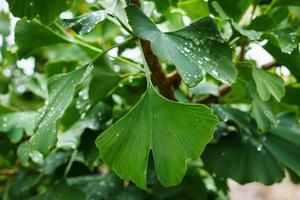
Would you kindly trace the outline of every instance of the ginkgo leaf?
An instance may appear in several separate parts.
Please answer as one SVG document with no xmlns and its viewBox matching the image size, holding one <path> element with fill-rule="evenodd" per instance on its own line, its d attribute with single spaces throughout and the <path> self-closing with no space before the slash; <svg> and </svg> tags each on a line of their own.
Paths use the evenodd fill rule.
<svg viewBox="0 0 300 200">
<path fill-rule="evenodd" d="M 31 19 L 35 17 L 38 17 L 42 23 L 47 24 L 51 23 L 54 20 L 58 17 L 60 13 L 66 10 L 70 7 L 71 7 L 73 0 L 53 0 L 49 1 L 37 0 L 7 0 L 10 10 L 14 15 L 14 16 L 22 18 L 22 17 L 26 17 L 29 19 Z"/>
<path fill-rule="evenodd" d="M 28 57 L 31 53 L 39 48 L 46 46 L 51 45 L 62 43 L 68 43 L 68 41 L 57 34 L 45 26 L 44 26 L 36 21 L 28 21 L 25 19 L 21 19 L 23 20 L 18 21 L 16 25 L 15 32 L 15 40 L 17 47 L 18 45 L 18 49 L 17 53 L 19 57 Z"/>
<path fill-rule="evenodd" d="M 184 104 L 170 101 L 159 95 L 150 84 L 147 90 L 139 102 L 130 112 L 99 136 L 95 142 L 100 151 L 100 156 L 109 166 L 113 170 L 121 177 L 126 180 L 131 180 L 139 187 L 146 189 L 146 180 L 148 161 L 151 150 L 154 158 L 155 167 L 158 178 L 164 186 L 170 186 L 178 184 L 184 176 L 187 166 L 187 161 L 191 159 L 196 159 L 201 153 L 207 143 L 211 140 L 214 128 L 218 121 L 209 108 L 202 105 L 196 105 Z"/>
<path fill-rule="evenodd" d="M 300 177 L 300 162 L 299 158 L 300 154 L 299 150 L 300 146 L 300 127 L 297 116 L 293 113 L 284 113 L 277 118 L 279 122 L 277 126 L 271 129 L 270 134 L 266 134 L 265 144 L 266 148 L 277 158 L 279 162 L 283 164 L 293 171 Z"/>
<path fill-rule="evenodd" d="M 256 95 L 254 97 L 253 95 L 252 106 L 252 115 L 257 123 L 258 127 L 263 131 L 266 131 L 270 129 L 272 125 L 276 125 L 277 123 L 276 117 L 272 111 L 271 107 L 268 103 L 263 101 Z"/>
<path fill-rule="evenodd" d="M 99 22 L 103 21 L 106 17 L 107 11 L 103 10 L 98 10 L 100 11 L 95 11 L 82 16 L 80 16 L 70 19 L 65 19 L 63 20 L 66 28 L 72 28 L 76 33 L 81 34 L 86 34 L 92 31 Z"/>
<path fill-rule="evenodd" d="M 220 16 L 222 19 L 229 20 L 234 28 L 241 34 L 247 37 L 252 40 L 258 40 L 262 35 L 262 33 L 254 30 L 248 30 L 244 29 L 236 22 L 227 15 L 218 2 L 214 1 L 213 3 L 212 1 L 212 5 L 217 12 Z"/>
<path fill-rule="evenodd" d="M 28 112 L 11 112 L 3 114 L 0 114 L 0 132 L 6 132 L 10 131 L 14 129 L 19 129 L 24 130 L 24 131 L 27 135 L 31 135 L 33 134 L 33 130 L 34 124 L 33 122 L 36 117 L 36 112 L 30 111 L 26 111 Z"/>
<path fill-rule="evenodd" d="M 286 53 L 291 54 L 294 49 L 298 46 L 297 43 L 297 36 L 296 32 L 292 29 L 291 28 L 279 29 L 277 31 L 276 27 L 272 24 L 273 20 L 270 16 L 263 16 L 257 17 L 253 24 L 249 25 L 248 29 L 241 27 L 237 22 L 232 19 L 227 15 L 219 4 L 219 3 L 215 1 L 211 3 L 213 4 L 212 5 L 215 9 L 222 19 L 229 20 L 234 28 L 241 34 L 249 38 L 249 39 L 254 41 L 266 39 L 271 43 L 281 49 L 282 52 Z M 264 23 L 268 23 L 269 22 L 271 23 L 264 25 Z M 268 27 L 272 29 L 267 29 Z"/>
<path fill-rule="evenodd" d="M 231 57 L 232 57 L 230 49 L 227 44 L 223 41 L 213 20 L 209 17 L 205 17 L 198 20 L 186 27 L 177 31 L 164 33 L 160 31 L 140 9 L 135 6 L 131 5 L 126 8 L 126 10 L 130 24 L 137 37 L 150 41 L 152 50 L 156 56 L 165 61 L 176 65 L 179 73 L 186 84 L 190 86 L 196 86 L 203 78 L 203 73 L 207 72 L 215 78 L 225 83 L 230 84 L 235 80 L 236 74 L 236 70 L 232 62 Z"/>
<path fill-rule="evenodd" d="M 231 178 L 240 183 L 243 184 L 251 182 L 256 181 L 269 185 L 282 180 L 284 176 L 284 172 L 279 163 L 276 159 L 271 153 L 264 149 L 258 149 L 263 147 L 257 147 L 248 140 L 243 142 L 240 137 L 236 134 L 237 135 L 230 135 L 224 138 L 220 142 L 213 144 L 207 146 L 203 155 L 203 159 L 205 166 L 213 172 L 219 177 L 226 178 Z"/>
<path fill-rule="evenodd" d="M 33 136 L 30 141 L 34 149 L 36 149 L 45 155 L 49 150 L 56 145 L 57 139 L 57 130 L 56 126 L 57 124 L 57 120 L 60 119 L 71 102 L 77 85 L 87 78 L 91 72 L 93 67 L 89 65 L 80 68 L 71 72 L 67 74 L 62 74 L 54 76 L 50 79 L 48 86 L 49 90 L 49 96 L 46 101 L 45 105 L 41 110 L 38 118 L 36 122 L 36 130 Z"/>
<path fill-rule="evenodd" d="M 266 149 L 265 145 L 266 137 L 258 138 L 261 136 L 261 132 L 256 129 L 255 123 L 251 123 L 253 120 L 249 113 L 232 108 L 228 106 L 214 105 L 213 110 L 220 120 L 231 126 L 226 129 L 222 128 L 222 138 L 213 144 L 210 144 L 206 147 L 202 157 L 205 166 L 219 177 L 227 178 L 231 178 L 243 184 L 254 181 L 258 181 L 267 184 L 271 184 L 280 181 L 284 176 L 283 170 L 275 155 Z M 232 126 L 236 126 L 236 129 L 232 129 Z"/>
<path fill-rule="evenodd" d="M 258 93 L 262 100 L 266 101 L 270 99 L 271 95 L 278 101 L 284 96 L 285 90 L 284 86 L 284 82 L 281 78 L 276 75 L 263 70 L 254 66 L 253 65 L 252 71 L 253 79 L 254 79 L 257 90 Z"/>
</svg>

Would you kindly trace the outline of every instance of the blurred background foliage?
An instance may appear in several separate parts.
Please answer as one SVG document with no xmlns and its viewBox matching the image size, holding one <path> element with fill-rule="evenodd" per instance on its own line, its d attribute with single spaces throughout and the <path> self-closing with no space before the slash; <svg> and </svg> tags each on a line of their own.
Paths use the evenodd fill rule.
<svg viewBox="0 0 300 200">
<path fill-rule="evenodd" d="M 172 31 L 182 28 L 198 18 L 210 16 L 214 19 L 223 38 L 230 46 L 233 53 L 233 60 L 238 70 L 238 76 L 234 84 L 230 87 L 223 84 L 209 75 L 197 87 L 189 88 L 176 75 L 174 83 L 176 101 L 210 104 L 220 120 L 213 139 L 200 159 L 190 162 L 188 171 L 180 185 L 164 189 L 157 179 L 152 160 L 149 164 L 147 183 L 148 191 L 137 188 L 133 183 L 121 180 L 102 162 L 95 144 L 96 137 L 131 109 L 137 102 L 146 88 L 146 80 L 142 66 L 142 58 L 134 40 L 126 30 L 127 22 L 123 9 L 126 2 L 119 0 L 83 0 L 51 1 L 52 11 L 29 7 L 26 13 L 12 7 L 18 1 L 9 0 L 11 13 L 8 9 L 8 4 L 2 0 L 0 15 L 0 195 L 4 200 L 35 199 L 79 200 L 122 199 L 228 199 L 227 177 L 243 184 L 254 181 L 269 185 L 282 180 L 287 173 L 293 182 L 298 183 L 300 179 L 300 149 L 299 100 L 300 58 L 299 45 L 300 3 L 296 0 L 218 0 L 214 2 L 210 0 L 154 0 L 142 1 L 143 10 L 158 26 L 162 31 Z M 59 74 L 64 74 L 86 64 L 102 51 L 108 52 L 95 62 L 92 75 L 76 85 L 74 98 L 67 107 L 57 126 L 58 130 L 58 140 L 56 146 L 48 155 L 44 155 L 32 148 L 28 141 L 35 131 L 34 124 L 36 118 L 49 96 L 49 80 Z M 161 63 L 171 81 L 175 66 L 167 63 Z M 86 22 L 78 22 L 78 16 L 94 13 L 99 12 Z M 113 12 L 118 18 L 100 13 L 99 10 L 108 10 Z M 251 76 L 254 68 L 259 70 L 256 75 Z"/>
</svg>

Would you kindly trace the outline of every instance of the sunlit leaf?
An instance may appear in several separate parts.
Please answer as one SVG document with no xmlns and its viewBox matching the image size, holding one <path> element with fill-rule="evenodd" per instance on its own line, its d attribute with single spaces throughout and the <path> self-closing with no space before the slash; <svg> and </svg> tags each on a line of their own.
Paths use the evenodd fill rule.
<svg viewBox="0 0 300 200">
<path fill-rule="evenodd" d="M 24 130 L 24 132 L 28 135 L 32 135 L 33 133 L 34 121 L 36 117 L 37 113 L 35 112 L 31 112 L 27 111 L 29 112 L 12 112 L 4 114 L 0 114 L 0 132 L 7 132 L 14 129 L 19 129 Z"/>
<path fill-rule="evenodd" d="M 193 20 L 200 18 L 198 17 L 208 16 L 209 14 L 208 4 L 203 0 L 190 0 L 186 1 L 182 1 L 178 2 L 178 7 L 185 11 L 188 17 L 189 17 Z"/>
</svg>

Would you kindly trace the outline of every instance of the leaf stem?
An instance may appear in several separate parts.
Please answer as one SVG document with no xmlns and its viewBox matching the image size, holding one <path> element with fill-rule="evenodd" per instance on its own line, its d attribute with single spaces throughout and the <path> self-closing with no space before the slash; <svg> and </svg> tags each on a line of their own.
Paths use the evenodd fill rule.
<svg viewBox="0 0 300 200">
<path fill-rule="evenodd" d="M 67 165 L 64 172 L 64 177 L 66 178 L 68 174 L 75 159 L 78 152 L 78 151 L 76 148 L 73 152 Z"/>
</svg>

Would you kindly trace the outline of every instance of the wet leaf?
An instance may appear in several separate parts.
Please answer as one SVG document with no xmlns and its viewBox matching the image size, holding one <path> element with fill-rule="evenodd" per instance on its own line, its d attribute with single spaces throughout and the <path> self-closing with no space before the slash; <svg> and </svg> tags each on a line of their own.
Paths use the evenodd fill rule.
<svg viewBox="0 0 300 200">
<path fill-rule="evenodd" d="M 66 28 L 72 28 L 76 33 L 81 34 L 85 34 L 89 33 L 94 29 L 96 25 L 105 19 L 107 14 L 107 11 L 103 10 L 98 10 L 100 11 L 96 11 L 80 16 L 70 19 L 65 19 L 63 20 Z"/>
<path fill-rule="evenodd" d="M 67 74 L 62 74 L 54 76 L 49 80 L 48 89 L 49 87 L 49 96 L 44 106 L 40 111 L 39 116 L 36 123 L 36 130 L 33 136 L 30 141 L 34 148 L 44 154 L 48 153 L 49 150 L 56 145 L 57 139 L 57 122 L 62 116 L 65 111 L 71 102 L 77 85 L 78 85 L 89 76 L 92 70 L 92 66 L 88 65 L 80 68 L 74 71 Z"/>
<path fill-rule="evenodd" d="M 174 32 L 163 33 L 152 23 L 148 17 L 135 6 L 128 6 L 126 9 L 130 24 L 136 34 L 140 38 L 147 40 L 151 42 L 151 47 L 155 55 L 164 61 L 175 64 L 184 82 L 190 86 L 196 86 L 203 78 L 204 71 L 208 73 L 215 78 L 225 83 L 230 84 L 235 80 L 236 74 L 236 70 L 231 59 L 231 52 L 227 44 L 223 41 L 213 20 L 209 17 L 205 17 L 194 22 L 189 26 Z"/>
<path fill-rule="evenodd" d="M 226 178 L 231 178 L 239 183 L 243 184 L 251 182 L 258 181 L 264 184 L 269 185 L 282 180 L 284 176 L 284 172 L 281 166 L 273 155 L 269 151 L 265 149 L 259 149 L 263 147 L 253 145 L 249 140 L 243 142 L 238 135 L 231 135 L 224 138 L 218 143 L 207 146 L 203 155 L 204 165 L 219 177 Z"/>
<path fill-rule="evenodd" d="M 147 166 L 150 150 L 152 151 L 154 159 L 156 171 L 158 178 L 164 186 L 170 186 L 178 184 L 184 176 L 186 169 L 186 162 L 191 159 L 196 159 L 201 153 L 206 145 L 212 137 L 213 129 L 218 121 L 208 108 L 202 105 L 192 105 L 173 102 L 165 99 L 158 94 L 150 84 L 148 89 L 136 106 L 126 115 L 103 133 L 96 139 L 96 144 L 100 151 L 100 155 L 109 166 L 113 170 L 121 177 L 126 180 L 131 180 L 139 187 L 146 189 L 146 184 Z"/>
</svg>

